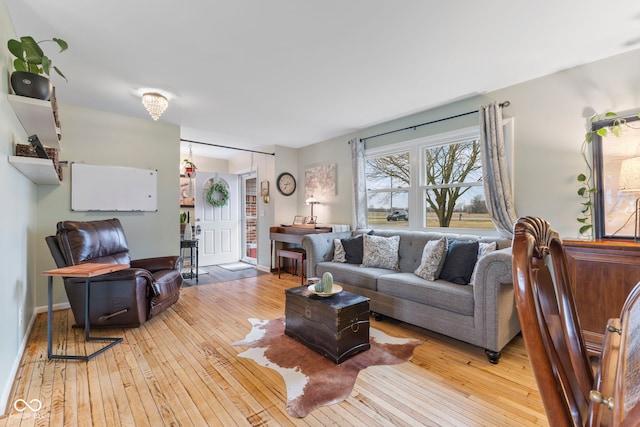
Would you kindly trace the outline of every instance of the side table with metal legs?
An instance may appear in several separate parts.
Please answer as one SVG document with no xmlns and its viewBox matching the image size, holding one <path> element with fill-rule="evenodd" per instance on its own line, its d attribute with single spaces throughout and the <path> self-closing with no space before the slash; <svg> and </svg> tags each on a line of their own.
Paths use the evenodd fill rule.
<svg viewBox="0 0 640 427">
<path fill-rule="evenodd" d="M 195 269 L 195 275 L 196 283 L 198 283 L 198 239 L 192 239 L 190 240 L 181 240 L 180 245 L 181 251 L 180 255 L 184 258 L 183 253 L 183 249 L 189 249 L 190 262 L 190 266 L 189 279 L 194 279 L 194 267 Z M 195 256 L 193 255 L 195 250 Z M 182 277 L 185 277 L 184 273 Z"/>
<path fill-rule="evenodd" d="M 122 342 L 123 338 L 95 337 L 90 337 L 90 284 L 91 278 L 105 274 L 129 268 L 129 264 L 109 264 L 85 263 L 72 266 L 60 268 L 52 270 L 44 271 L 43 275 L 48 276 L 47 345 L 47 354 L 49 359 L 80 360 L 87 361 L 117 344 Z M 85 278 L 85 308 L 84 319 L 85 341 L 100 341 L 109 342 L 109 344 L 94 352 L 88 355 L 59 355 L 53 354 L 52 346 L 53 332 L 53 312 L 52 308 L 53 290 L 53 277 L 76 277 Z"/>
</svg>

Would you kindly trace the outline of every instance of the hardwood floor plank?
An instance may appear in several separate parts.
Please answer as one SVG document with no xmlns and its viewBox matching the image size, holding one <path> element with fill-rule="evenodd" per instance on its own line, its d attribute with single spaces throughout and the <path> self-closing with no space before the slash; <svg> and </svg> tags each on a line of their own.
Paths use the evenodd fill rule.
<svg viewBox="0 0 640 427">
<path fill-rule="evenodd" d="M 248 318 L 267 320 L 282 317 L 284 312 L 284 290 L 299 284 L 296 276 L 263 274 L 210 284 L 203 283 L 207 275 L 201 275 L 199 285 L 184 288 L 178 303 L 137 329 L 96 330 L 95 334 L 124 337 L 124 341 L 87 362 L 49 361 L 46 355 L 46 314 L 37 316 L 9 399 L 42 399 L 43 409 L 34 416 L 9 408 L 9 414 L 0 418 L 0 426 L 60 425 L 69 426 L 176 426 L 180 425 L 297 426 L 417 426 L 546 426 L 547 422 L 521 337 L 516 337 L 505 350 L 498 366 L 489 364 L 482 349 L 391 319 L 370 322 L 372 326 L 392 336 L 416 338 L 425 342 L 415 350 L 412 361 L 398 365 L 370 367 L 360 373 L 350 397 L 342 403 L 320 408 L 301 420 L 286 413 L 286 388 L 279 373 L 237 356 L 247 348 L 232 346 L 233 342 L 242 340 L 252 328 Z M 73 316 L 70 310 L 54 312 L 54 349 L 55 353 L 84 354 L 102 346 L 103 342 L 85 343 L 82 329 L 72 328 Z"/>
</svg>

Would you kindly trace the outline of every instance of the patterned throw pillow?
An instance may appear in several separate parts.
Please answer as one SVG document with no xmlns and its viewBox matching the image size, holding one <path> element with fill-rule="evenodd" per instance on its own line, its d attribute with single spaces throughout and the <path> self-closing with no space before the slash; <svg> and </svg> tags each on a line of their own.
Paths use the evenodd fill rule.
<svg viewBox="0 0 640 427">
<path fill-rule="evenodd" d="M 491 252 L 497 250 L 497 242 L 485 243 L 479 243 L 479 247 L 477 259 L 469 284 L 473 285 L 475 282 L 476 273 L 477 269 L 477 263 L 482 257 Z"/>
<path fill-rule="evenodd" d="M 355 235 L 357 236 L 341 239 L 345 254 L 346 263 L 362 265 L 363 255 L 363 241 L 362 234 Z M 374 234 L 374 230 L 370 230 L 367 234 L 370 235 Z"/>
<path fill-rule="evenodd" d="M 444 256 L 447 246 L 447 242 L 444 237 L 436 240 L 431 240 L 427 242 L 423 250 L 421 261 L 421 265 L 415 270 L 414 274 L 426 280 L 434 281 L 439 275 L 445 258 Z"/>
<path fill-rule="evenodd" d="M 388 269 L 397 271 L 399 269 L 398 264 L 398 251 L 400 236 L 385 237 L 372 235 L 364 235 L 363 248 L 363 256 L 362 267 L 375 267 Z"/>
<path fill-rule="evenodd" d="M 346 261 L 346 254 L 344 248 L 340 239 L 337 238 L 333 240 L 334 246 L 334 254 L 333 261 L 336 262 L 345 263 Z"/>
</svg>

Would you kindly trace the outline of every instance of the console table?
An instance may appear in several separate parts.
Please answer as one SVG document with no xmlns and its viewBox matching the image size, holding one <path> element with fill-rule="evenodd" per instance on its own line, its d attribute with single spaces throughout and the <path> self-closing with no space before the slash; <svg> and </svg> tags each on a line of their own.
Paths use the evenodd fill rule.
<svg viewBox="0 0 640 427">
<path fill-rule="evenodd" d="M 94 337 L 90 337 L 90 284 L 91 278 L 113 272 L 129 268 L 129 264 L 112 264 L 85 263 L 46 271 L 41 274 L 48 277 L 48 305 L 47 318 L 48 322 L 47 331 L 47 354 L 49 359 L 59 359 L 82 360 L 87 361 L 118 343 L 122 342 L 122 338 Z M 70 277 L 85 278 L 85 314 L 84 319 L 85 341 L 101 341 L 110 342 L 109 344 L 94 352 L 88 355 L 54 355 L 52 349 L 52 322 L 53 316 L 52 311 L 52 303 L 53 277 Z"/>
<path fill-rule="evenodd" d="M 331 227 L 325 227 L 317 226 L 314 228 L 301 228 L 289 226 L 274 226 L 270 228 L 271 252 L 270 268 L 272 272 L 274 269 L 273 263 L 275 242 L 287 243 L 300 245 L 302 241 L 302 237 L 307 234 L 326 233 L 332 232 L 333 228 Z"/>
</svg>

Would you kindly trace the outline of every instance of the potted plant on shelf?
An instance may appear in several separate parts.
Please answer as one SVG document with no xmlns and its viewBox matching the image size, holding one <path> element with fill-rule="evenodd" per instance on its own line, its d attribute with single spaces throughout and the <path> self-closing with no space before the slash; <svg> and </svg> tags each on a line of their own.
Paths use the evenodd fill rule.
<svg viewBox="0 0 640 427">
<path fill-rule="evenodd" d="M 57 67 L 53 66 L 50 58 L 46 56 L 40 46 L 40 43 L 49 42 L 56 43 L 59 47 L 61 53 L 69 47 L 65 40 L 54 38 L 37 42 L 30 36 L 22 36 L 20 40 L 10 39 L 7 44 L 9 50 L 15 57 L 13 63 L 15 70 L 11 75 L 11 84 L 14 91 L 17 95 L 45 100 L 49 100 L 52 90 L 52 86 L 48 77 L 45 77 L 40 74 L 50 75 L 51 68 L 67 81 L 66 77 Z"/>
<path fill-rule="evenodd" d="M 197 167 L 196 166 L 192 161 L 188 159 L 184 159 L 185 167 L 185 176 L 188 178 L 194 178 L 196 174 Z"/>
</svg>

